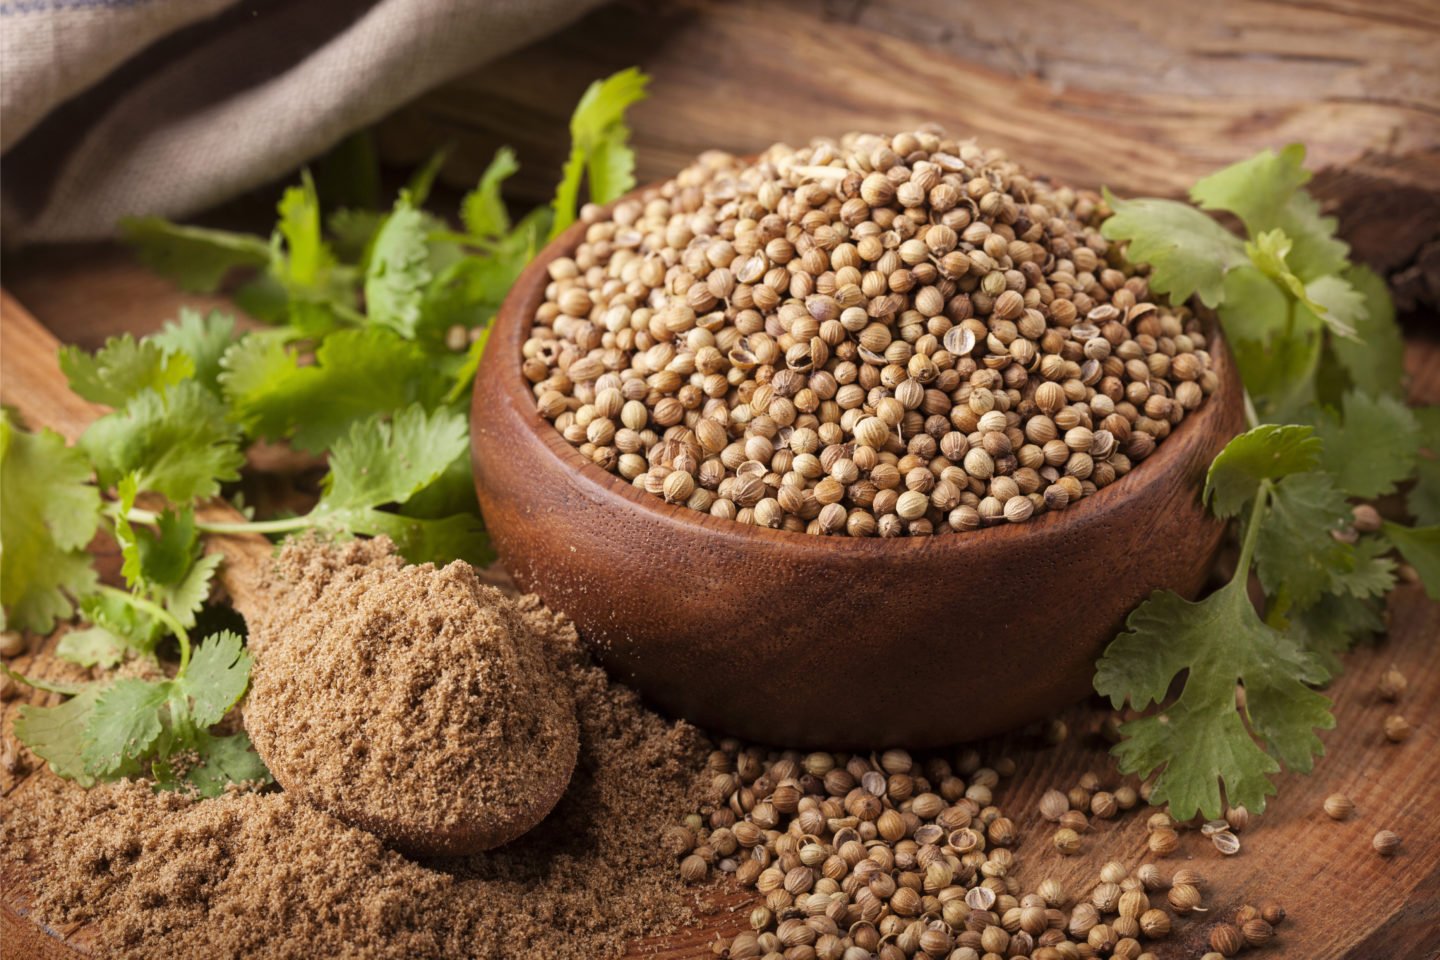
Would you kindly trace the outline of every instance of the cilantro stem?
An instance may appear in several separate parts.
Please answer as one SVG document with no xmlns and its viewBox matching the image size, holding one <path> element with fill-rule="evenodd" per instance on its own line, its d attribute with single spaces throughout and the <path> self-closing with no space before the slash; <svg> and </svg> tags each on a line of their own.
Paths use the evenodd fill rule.
<svg viewBox="0 0 1440 960">
<path fill-rule="evenodd" d="M 1254 429 L 1260 425 L 1260 420 L 1254 404 L 1253 400 L 1248 391 L 1242 388 L 1242 396 L 1244 407 L 1244 411 L 1248 427 Z"/>
<path fill-rule="evenodd" d="M 1262 479 L 1247 521 L 1241 551 L 1234 579 L 1242 579 L 1248 576 L 1261 525 L 1268 502 L 1273 483 L 1268 479 Z"/>
<path fill-rule="evenodd" d="M 227 534 L 240 534 L 249 533 L 264 534 L 292 532 L 305 529 L 315 525 L 315 521 L 307 515 L 303 516 L 265 521 L 217 522 L 196 521 L 196 529 L 204 533 Z M 132 507 L 124 516 L 132 523 L 153 525 L 158 522 L 158 515 L 152 511 Z"/>
<path fill-rule="evenodd" d="M 190 659 L 191 645 L 187 630 L 170 612 L 160 605 L 138 595 L 113 587 L 102 585 L 99 589 L 103 593 L 113 596 L 154 617 L 167 627 L 180 643 L 180 662 L 177 672 L 177 678 L 184 675 Z"/>
<path fill-rule="evenodd" d="M 8 665 L 0 662 L 0 671 L 14 680 L 36 689 L 65 696 L 75 696 L 82 692 L 83 687 L 31 678 L 12 670 Z"/>
</svg>

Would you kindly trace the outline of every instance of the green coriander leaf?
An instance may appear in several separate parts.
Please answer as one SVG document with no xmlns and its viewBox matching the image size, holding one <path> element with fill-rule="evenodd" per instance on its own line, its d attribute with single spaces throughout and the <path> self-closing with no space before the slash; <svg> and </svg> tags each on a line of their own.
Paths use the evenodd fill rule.
<svg viewBox="0 0 1440 960">
<path fill-rule="evenodd" d="M 1327 699 L 1306 686 L 1326 679 L 1322 666 L 1291 639 L 1262 623 L 1249 601 L 1243 575 L 1196 604 L 1168 592 L 1155 592 L 1127 619 L 1127 630 L 1112 642 L 1097 665 L 1095 688 L 1118 708 L 1127 700 L 1138 709 L 1164 700 L 1177 675 L 1187 674 L 1179 698 L 1159 713 L 1126 723 L 1121 728 L 1126 737 L 1114 750 L 1122 771 L 1145 777 L 1159 771 L 1151 801 L 1170 804 L 1173 815 L 1184 821 L 1199 812 L 1214 818 L 1224 811 L 1219 788 L 1223 782 L 1227 803 L 1263 811 L 1266 796 L 1276 790 L 1268 777 L 1280 769 L 1274 758 L 1259 748 L 1241 716 L 1277 757 L 1293 769 L 1308 771 L 1323 746 L 1312 730 L 1334 726 Z M 1237 682 L 1245 686 L 1245 707 L 1237 702 Z"/>
<path fill-rule="evenodd" d="M 221 368 L 221 358 L 235 338 L 235 321 L 232 316 L 213 310 L 204 314 L 187 307 L 181 307 L 177 321 L 167 321 L 163 329 L 149 337 L 148 341 L 159 346 L 169 354 L 183 354 L 193 361 L 195 380 L 213 392 L 218 393 L 218 378 Z"/>
<path fill-rule="evenodd" d="M 1390 493 L 1398 483 L 1410 475 L 1415 465 L 1420 438 L 1420 425 L 1414 414 L 1398 399 L 1388 396 L 1375 396 L 1353 391 L 1343 397 L 1343 419 L 1325 413 L 1317 427 L 1317 433 L 1323 441 L 1322 467 L 1333 474 L 1339 487 L 1350 496 L 1371 498 Z"/>
<path fill-rule="evenodd" d="M 1394 306 L 1384 280 L 1367 267 L 1354 265 L 1342 274 L 1363 301 L 1363 309 L 1351 319 L 1357 334 L 1355 338 L 1336 338 L 1330 346 L 1353 387 L 1365 393 L 1403 396 L 1404 371 L 1403 362 L 1404 341 L 1399 326 L 1396 322 Z"/>
<path fill-rule="evenodd" d="M 134 761 L 149 751 L 161 734 L 162 727 L 159 712 L 168 697 L 169 681 L 151 682 L 132 677 L 125 677 L 116 680 L 101 692 L 94 706 L 85 729 L 85 741 L 82 751 L 85 772 L 93 776 L 106 777 L 121 771 L 128 761 Z"/>
<path fill-rule="evenodd" d="M 73 345 L 61 346 L 59 354 L 59 364 L 74 392 L 91 401 L 113 407 L 122 407 L 134 396 L 145 390 L 163 391 L 195 374 L 195 363 L 188 354 L 168 352 L 159 344 L 147 339 L 137 342 L 129 333 L 107 339 L 105 346 L 92 355 Z"/>
<path fill-rule="evenodd" d="M 173 280 L 188 292 L 213 293 L 231 270 L 240 267 L 265 267 L 270 261 L 270 246 L 263 238 L 250 235 L 175 224 L 157 217 L 123 219 L 120 226 L 122 237 L 135 248 L 141 261 L 151 269 Z"/>
<path fill-rule="evenodd" d="M 1413 410 L 1421 427 L 1421 442 L 1422 450 L 1417 461 L 1416 480 L 1407 498 L 1407 507 L 1418 523 L 1425 525 L 1440 524 L 1440 406 L 1431 406 Z"/>
<path fill-rule="evenodd" d="M 195 760 L 178 769 L 168 758 L 156 762 L 153 769 L 157 784 L 163 790 L 192 789 L 201 797 L 210 798 L 221 796 L 231 783 L 250 782 L 271 783 L 272 777 L 253 747 L 244 730 L 230 736 L 215 736 L 203 731 L 199 732 L 190 748 L 195 754 Z"/>
<path fill-rule="evenodd" d="M 1390 545 L 1381 537 L 1364 537 L 1353 546 L 1353 569 L 1335 575 L 1331 588 L 1334 593 L 1346 593 L 1358 599 L 1384 596 L 1394 587 L 1396 562 L 1386 555 Z"/>
<path fill-rule="evenodd" d="M 353 424 L 347 436 L 336 442 L 330 454 L 330 471 L 318 510 L 336 510 L 405 501 L 440 476 L 449 464 L 468 449 L 468 431 L 464 414 L 442 408 L 429 415 L 416 404 L 396 413 L 391 423 L 375 418 Z"/>
<path fill-rule="evenodd" d="M 471 459 L 467 450 L 449 463 L 438 477 L 408 498 L 398 511 L 408 517 L 434 519 L 465 513 L 479 515 L 480 511 L 477 498 Z"/>
<path fill-rule="evenodd" d="M 115 538 L 121 549 L 123 563 L 121 571 L 128 587 L 134 588 L 143 576 L 138 537 L 127 516 L 133 508 L 138 492 L 138 474 L 133 471 L 122 476 L 117 485 L 117 510 L 115 520 Z"/>
<path fill-rule="evenodd" d="M 573 223 L 578 214 L 581 179 L 588 177 L 590 199 L 596 203 L 607 203 L 634 187 L 634 154 L 628 145 L 629 131 L 624 122 L 625 109 L 645 97 L 649 77 L 636 68 L 630 68 L 591 84 L 577 105 L 570 123 L 572 148 L 553 202 L 554 216 L 550 236 L 554 236 Z"/>
<path fill-rule="evenodd" d="M 1262 480 L 1275 479 L 1312 469 L 1319 462 L 1321 443 L 1313 436 L 1314 430 L 1308 426 L 1264 424 L 1232 439 L 1213 460 L 1207 473 L 1204 497 L 1218 517 L 1235 516 L 1254 496 Z"/>
<path fill-rule="evenodd" d="M 1379 633 L 1385 625 L 1374 603 L 1349 594 L 1331 594 L 1324 595 L 1315 605 L 1298 613 L 1292 618 L 1288 632 L 1301 646 L 1314 655 L 1330 676 L 1337 675 L 1341 669 L 1340 654 L 1348 650 L 1357 642 Z"/>
<path fill-rule="evenodd" d="M 370 321 L 390 328 L 408 338 L 413 338 L 422 318 L 422 303 L 426 288 L 434 278 L 430 265 L 430 250 L 428 240 L 430 229 L 428 218 L 413 206 L 408 195 L 402 193 L 393 211 L 377 235 L 367 269 L 365 284 L 366 307 Z"/>
<path fill-rule="evenodd" d="M 1223 283 L 1223 300 L 1217 312 L 1227 336 L 1233 341 L 1253 341 L 1263 347 L 1275 337 L 1286 333 L 1291 325 L 1292 303 L 1285 291 L 1273 280 L 1252 264 L 1246 264 L 1226 272 Z"/>
<path fill-rule="evenodd" d="M 63 635 L 56 646 L 56 657 L 86 667 L 99 666 L 106 669 L 113 668 L 123 661 L 127 645 L 124 639 L 102 627 L 94 626 L 83 630 L 70 630 Z"/>
<path fill-rule="evenodd" d="M 278 205 L 279 221 L 276 229 L 284 242 L 284 255 L 275 272 L 285 286 L 312 289 L 325 286 L 335 258 L 323 240 L 319 199 L 310 172 L 302 171 L 302 184 L 286 188 Z"/>
<path fill-rule="evenodd" d="M 483 173 L 476 188 L 463 198 L 461 208 L 461 219 L 469 236 L 481 238 L 497 237 L 506 233 L 510 230 L 510 219 L 501 194 L 503 182 L 520 169 L 514 153 L 509 147 L 501 147 Z"/>
<path fill-rule="evenodd" d="M 221 553 L 210 553 L 201 556 L 193 562 L 182 579 L 174 583 L 161 585 L 154 591 L 156 600 L 160 603 L 187 628 L 194 628 L 196 617 L 210 593 L 211 584 L 216 570 L 224 559 Z"/>
<path fill-rule="evenodd" d="M 353 422 L 419 402 L 428 407 L 437 403 L 448 385 L 433 376 L 432 362 L 421 347 L 386 328 L 374 327 L 362 330 L 343 330 L 328 336 L 317 350 L 314 363 L 301 366 L 297 355 L 280 344 L 262 342 L 251 346 L 252 335 L 226 353 L 222 386 L 235 413 L 252 433 L 278 440 L 292 434 L 295 446 L 314 452 L 326 450 L 347 434 Z"/>
<path fill-rule="evenodd" d="M 1407 527 L 1387 521 L 1382 528 L 1384 536 L 1392 542 L 1404 558 L 1415 570 L 1424 586 L 1427 596 L 1434 600 L 1440 600 L 1440 526 L 1418 527 Z"/>
<path fill-rule="evenodd" d="M 1305 190 L 1298 190 L 1290 199 L 1277 226 L 1291 238 L 1294 244 L 1289 260 L 1293 270 L 1304 279 L 1311 280 L 1346 270 L 1350 246 L 1334 237 L 1338 223 L 1337 218 L 1321 216 L 1317 202 Z"/>
<path fill-rule="evenodd" d="M 0 598 L 5 628 L 49 634 L 56 620 L 71 617 L 75 600 L 91 592 L 98 579 L 85 548 L 94 535 L 99 524 L 100 502 L 98 490 L 88 483 L 91 468 L 80 451 L 66 446 L 63 438 L 49 429 L 33 434 L 16 429 L 6 412 L 0 412 Z"/>
<path fill-rule="evenodd" d="M 15 736 L 28 748 L 47 762 L 52 772 L 61 777 L 89 786 L 95 781 L 87 772 L 83 755 L 86 744 L 86 732 L 101 688 L 91 685 L 75 696 L 53 707 L 40 707 L 28 704 L 20 706 L 13 725 Z"/>
<path fill-rule="evenodd" d="M 221 483 L 238 479 L 244 459 L 235 427 L 227 420 L 225 407 L 217 397 L 194 381 L 185 381 L 164 395 L 149 391 L 134 398 L 125 408 L 95 421 L 80 440 L 80 447 L 89 455 L 103 484 L 114 485 L 124 474 L 137 471 L 140 489 L 159 492 L 172 501 L 183 502 L 218 494 Z"/>
<path fill-rule="evenodd" d="M 1106 190 L 1105 197 L 1114 214 L 1101 226 L 1102 234 L 1112 241 L 1127 242 L 1126 256 L 1131 262 L 1151 264 L 1150 287 L 1158 292 L 1168 294 L 1174 303 L 1182 303 L 1195 294 L 1208 306 L 1216 307 L 1223 299 L 1225 275 L 1231 270 L 1248 263 L 1243 242 L 1210 217 L 1186 203 L 1149 198 L 1120 201 Z"/>
<path fill-rule="evenodd" d="M 1293 242 L 1281 230 L 1277 229 L 1258 234 L 1244 245 L 1248 258 L 1254 266 L 1284 288 L 1295 298 L 1303 303 L 1313 306 L 1308 299 L 1303 281 L 1290 270 L 1287 260 Z"/>
<path fill-rule="evenodd" d="M 1358 342 L 1357 328 L 1367 319 L 1368 309 L 1365 295 L 1358 291 L 1346 280 L 1338 276 L 1331 275 L 1318 278 L 1308 283 L 1305 288 L 1305 302 L 1320 307 L 1319 316 L 1330 330 L 1340 339 Z"/>
<path fill-rule="evenodd" d="M 357 508 L 338 511 L 330 518 L 335 527 L 353 533 L 373 536 L 386 535 L 394 542 L 400 554 L 413 563 L 431 562 L 442 565 L 457 559 L 482 567 L 494 561 L 495 556 L 480 518 L 471 512 L 437 519 L 416 518 L 375 509 Z"/>
<path fill-rule="evenodd" d="M 197 645 L 185 673 L 174 681 L 178 690 L 190 699 L 192 717 L 202 729 L 219 722 L 243 695 L 249 683 L 251 660 L 249 653 L 242 648 L 242 640 L 238 634 L 227 630 L 208 637 Z"/>
<path fill-rule="evenodd" d="M 386 215 L 377 211 L 365 209 L 344 208 L 334 211 L 327 222 L 334 249 L 339 257 L 348 262 L 363 263 L 368 249 L 384 222 Z"/>
<path fill-rule="evenodd" d="M 1268 346 L 1252 341 L 1232 340 L 1235 359 L 1244 385 L 1264 419 L 1277 422 L 1305 419 L 1302 415 L 1315 405 L 1315 374 L 1321 358 L 1324 339 L 1317 326 L 1309 330 L 1305 324 L 1297 324 L 1301 329 L 1287 336 L 1275 338 Z M 1297 304 L 1293 304 L 1296 314 L 1309 313 Z"/>
<path fill-rule="evenodd" d="M 408 194 L 413 204 L 417 207 L 423 206 L 429 197 L 433 185 L 449 154 L 449 148 L 442 148 L 431 155 L 423 165 L 417 169 L 408 182 L 403 192 Z"/>
<path fill-rule="evenodd" d="M 1189 193 L 1193 201 L 1205 210 L 1226 210 L 1238 216 L 1251 234 L 1257 234 L 1278 226 L 1291 196 L 1310 179 L 1311 174 L 1304 169 L 1305 147 L 1299 143 L 1286 145 L 1278 154 L 1268 148 L 1247 159 L 1228 166 L 1196 182 Z"/>
<path fill-rule="evenodd" d="M 124 593 L 105 591 L 86 596 L 81 605 L 84 618 L 122 640 L 130 648 L 141 654 L 153 655 L 154 650 L 164 631 L 164 627 L 147 613 L 137 608 Z"/>
<path fill-rule="evenodd" d="M 1286 597 L 1294 607 L 1303 609 L 1315 603 L 1321 595 L 1330 591 L 1337 576 L 1353 573 L 1355 563 L 1353 547 L 1336 540 L 1331 534 L 1347 525 L 1352 516 L 1345 497 L 1334 485 L 1328 474 L 1312 471 L 1286 476 L 1273 484 L 1268 508 L 1262 519 L 1255 550 L 1255 568 L 1267 595 Z"/>
</svg>

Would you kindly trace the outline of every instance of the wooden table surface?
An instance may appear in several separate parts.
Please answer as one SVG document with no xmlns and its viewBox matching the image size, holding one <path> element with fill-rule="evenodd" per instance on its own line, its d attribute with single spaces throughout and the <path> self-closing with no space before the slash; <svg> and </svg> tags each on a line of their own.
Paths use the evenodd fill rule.
<svg viewBox="0 0 1440 960">
<path fill-rule="evenodd" d="M 1327 750 L 1312 776 L 1281 775 L 1279 798 L 1241 834 L 1243 851 L 1224 859 L 1195 831 L 1183 832 L 1181 852 L 1161 862 L 1162 867 L 1194 866 L 1208 877 L 1209 918 L 1184 918 L 1157 951 L 1162 958 L 1200 956 L 1213 921 L 1245 902 L 1277 897 L 1290 912 L 1274 943 L 1260 955 L 1301 960 L 1431 960 L 1440 955 L 1440 632 L 1440 604 L 1428 601 L 1417 586 L 1405 586 L 1391 597 L 1389 637 L 1346 656 L 1346 670 L 1328 691 L 1336 702 L 1337 729 L 1320 734 Z M 1113 821 L 1096 821 L 1080 855 L 1061 859 L 1048 846 L 1051 831 L 1035 812 L 1039 795 L 1051 786 L 1069 787 L 1087 770 L 1115 780 L 1097 730 L 1106 712 L 1094 702 L 1063 712 L 1073 735 L 1058 748 L 1018 735 L 986 746 L 1015 759 L 1018 774 L 999 791 L 998 801 L 1017 822 L 1023 840 L 1016 851 L 1021 881 L 1029 887 L 1052 875 L 1074 890 L 1088 889 L 1102 864 L 1115 858 L 1133 867 L 1148 859 L 1144 809 Z M 7 288 L 59 338 L 93 348 L 115 332 L 153 330 L 183 305 L 223 305 L 224 300 L 186 296 L 134 266 L 123 252 L 106 246 L 42 252 L 9 258 Z M 95 938 L 91 927 L 43 931 L 25 915 L 31 894 L 22 877 L 0 876 L 0 941 L 5 956 L 74 956 Z M 709 957 L 715 935 L 742 930 L 750 896 L 722 884 L 707 895 L 710 912 L 703 923 L 682 934 L 636 943 L 633 955 L 670 959 Z M 1440 403 L 1440 342 L 1412 339 L 1407 358 L 1414 401 Z M 0 769 L 0 810 L 42 775 L 35 758 L 22 751 L 24 767 L 18 774 Z M 1377 677 L 1392 664 L 1407 674 L 1411 686 L 1398 706 L 1381 702 L 1374 692 Z M 1358 813 L 1348 822 L 1331 822 L 1320 810 L 1324 797 L 1339 790 L 1355 800 Z M 1381 719 L 1398 708 L 1417 730 L 1405 744 L 1388 744 L 1381 731 Z M 1404 838 L 1399 855 L 1387 860 L 1372 853 L 1369 839 L 1380 829 L 1392 829 Z M 12 663 L 17 670 L 44 670 L 54 638 Z M 13 358 L 4 348 L 4 322 L 0 319 L 0 394 Z M 23 700 L 5 704 L 0 729 L 9 738 L 16 706 Z M 47 702 L 46 695 L 30 695 L 31 702 Z"/>
</svg>

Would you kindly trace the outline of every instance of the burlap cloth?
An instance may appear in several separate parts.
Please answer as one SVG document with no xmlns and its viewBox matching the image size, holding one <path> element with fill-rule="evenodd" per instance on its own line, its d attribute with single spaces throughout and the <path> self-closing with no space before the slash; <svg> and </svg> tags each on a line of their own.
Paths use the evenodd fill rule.
<svg viewBox="0 0 1440 960">
<path fill-rule="evenodd" d="M 124 214 L 184 217 L 287 172 L 422 92 L 538 37 L 599 4 L 598 0 L 0 0 L 0 225 L 5 245 L 106 236 Z"/>
</svg>

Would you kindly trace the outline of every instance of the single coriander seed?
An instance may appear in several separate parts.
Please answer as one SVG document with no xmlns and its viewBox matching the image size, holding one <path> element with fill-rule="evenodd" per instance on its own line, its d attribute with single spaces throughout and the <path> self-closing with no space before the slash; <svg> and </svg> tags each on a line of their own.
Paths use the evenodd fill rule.
<svg viewBox="0 0 1440 960">
<path fill-rule="evenodd" d="M 1355 812 L 1355 805 L 1349 797 L 1340 793 L 1334 793 L 1326 798 L 1323 805 L 1324 812 L 1332 819 L 1342 821 L 1350 817 Z"/>
<path fill-rule="evenodd" d="M 1377 684 L 1377 692 L 1382 699 L 1393 702 L 1398 700 L 1406 691 L 1408 684 L 1406 676 L 1396 668 L 1392 666 L 1381 675 Z"/>
<path fill-rule="evenodd" d="M 1386 717 L 1383 724 L 1384 734 L 1389 741 L 1399 743 L 1409 739 L 1413 732 L 1413 728 L 1403 715 L 1393 714 Z"/>
<path fill-rule="evenodd" d="M 1381 830 L 1375 834 L 1372 843 L 1374 849 L 1381 857 L 1389 857 L 1394 855 L 1398 850 L 1401 844 L 1401 838 L 1394 832 L 1387 830 Z"/>
</svg>

